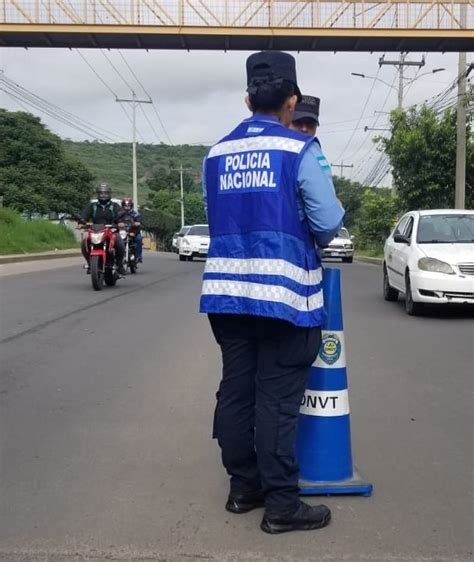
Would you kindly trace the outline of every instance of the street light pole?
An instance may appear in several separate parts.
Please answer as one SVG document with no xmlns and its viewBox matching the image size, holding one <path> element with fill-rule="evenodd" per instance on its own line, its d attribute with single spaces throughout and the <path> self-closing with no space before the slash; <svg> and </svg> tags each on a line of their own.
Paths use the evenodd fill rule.
<svg viewBox="0 0 474 562">
<path fill-rule="evenodd" d="M 184 213 L 184 172 L 191 171 L 191 169 L 190 168 L 184 169 L 182 163 L 180 163 L 180 167 L 177 169 L 173 169 L 170 171 L 178 171 L 180 174 L 180 196 L 181 218 L 181 228 L 185 227 L 184 226 L 184 222 L 185 218 Z"/>
<path fill-rule="evenodd" d="M 131 103 L 132 105 L 132 130 L 133 128 L 132 137 L 132 165 L 133 199 L 135 207 L 138 211 L 138 196 L 137 173 L 136 141 L 136 107 L 138 103 L 153 103 L 152 100 L 138 100 L 134 91 L 132 91 L 132 99 L 128 99 L 116 98 L 116 102 Z"/>
<path fill-rule="evenodd" d="M 403 107 L 403 94 L 404 86 L 403 82 L 404 66 L 406 56 L 405 52 L 400 54 L 399 76 L 398 99 L 398 108 L 400 111 Z"/>
<path fill-rule="evenodd" d="M 459 77 L 458 82 L 457 117 L 457 136 L 456 159 L 455 196 L 455 209 L 465 209 L 466 159 L 466 78 L 467 74 L 466 67 L 466 52 L 459 52 L 458 73 Z M 466 28 L 467 12 L 467 4 L 461 4 L 461 27 Z"/>
</svg>

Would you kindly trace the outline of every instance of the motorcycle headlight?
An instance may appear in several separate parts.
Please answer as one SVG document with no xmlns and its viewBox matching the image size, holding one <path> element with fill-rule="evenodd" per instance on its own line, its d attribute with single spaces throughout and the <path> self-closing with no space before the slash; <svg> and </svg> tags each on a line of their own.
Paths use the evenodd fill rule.
<svg viewBox="0 0 474 562">
<path fill-rule="evenodd" d="M 442 261 L 435 258 L 424 257 L 424 258 L 419 259 L 418 263 L 418 267 L 420 270 L 448 274 L 453 274 L 455 273 L 452 267 L 447 263 Z"/>
<path fill-rule="evenodd" d="M 127 232 L 125 230 L 121 230 L 120 233 L 121 238 L 124 240 L 125 240 L 127 236 Z"/>
<path fill-rule="evenodd" d="M 99 244 L 103 241 L 104 235 L 104 233 L 102 232 L 93 232 L 95 233 L 91 233 L 91 240 L 92 244 Z"/>
</svg>

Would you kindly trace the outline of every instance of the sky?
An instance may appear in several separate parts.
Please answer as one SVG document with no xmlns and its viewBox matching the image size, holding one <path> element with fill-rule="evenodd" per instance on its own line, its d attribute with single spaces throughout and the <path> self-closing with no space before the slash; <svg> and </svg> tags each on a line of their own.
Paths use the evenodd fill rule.
<svg viewBox="0 0 474 562">
<path fill-rule="evenodd" d="M 140 142 L 154 143 L 163 142 L 212 144 L 225 135 L 249 114 L 244 102 L 246 82 L 245 62 L 250 52 L 190 51 L 156 51 L 132 50 L 112 51 L 86 50 L 2 48 L 0 52 L 0 69 L 5 77 L 40 97 L 108 132 L 108 136 L 118 141 L 131 141 L 132 127 L 120 104 L 115 101 L 114 94 L 121 98 L 131 98 L 131 87 L 142 100 L 147 98 L 137 79 L 153 99 L 155 110 L 146 103 L 141 106 L 148 120 L 139 109 L 136 116 Z M 388 114 L 375 111 L 388 112 L 397 106 L 398 73 L 395 67 L 377 65 L 382 53 L 338 53 L 307 52 L 295 54 L 299 86 L 303 94 L 321 97 L 319 138 L 328 160 L 333 164 L 345 163 L 354 167 L 344 169 L 344 175 L 360 182 L 369 174 L 379 156 L 371 138 L 386 131 L 364 131 L 365 126 L 382 129 L 388 126 Z M 458 74 L 458 54 L 426 53 L 426 65 L 417 73 L 417 67 L 406 67 L 404 107 L 420 103 L 436 95 L 453 82 Z M 64 138 L 84 140 L 91 137 L 30 107 L 31 112 L 41 117 L 50 130 Z M 0 106 L 12 111 L 25 110 L 25 104 L 0 91 Z M 393 87 L 371 79 L 352 76 L 350 72 L 356 72 L 385 81 Z M 409 53 L 406 60 L 419 61 L 424 53 Z M 398 53 L 386 53 L 385 60 L 397 60 Z M 443 72 L 431 73 L 434 68 L 445 68 Z M 474 59 L 468 55 L 468 63 Z"/>
</svg>

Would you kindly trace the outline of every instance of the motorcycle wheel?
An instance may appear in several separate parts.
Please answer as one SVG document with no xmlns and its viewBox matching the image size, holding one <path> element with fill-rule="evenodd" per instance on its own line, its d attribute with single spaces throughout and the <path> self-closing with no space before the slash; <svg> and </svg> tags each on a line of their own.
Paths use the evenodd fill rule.
<svg viewBox="0 0 474 562">
<path fill-rule="evenodd" d="M 117 276 L 114 270 L 112 269 L 106 269 L 104 275 L 105 284 L 108 286 L 115 286 L 117 281 Z"/>
<path fill-rule="evenodd" d="M 99 291 L 103 289 L 104 283 L 104 278 L 102 268 L 101 260 L 100 256 L 92 256 L 90 261 L 91 273 L 91 279 L 92 285 L 94 290 Z"/>
<path fill-rule="evenodd" d="M 137 264 L 135 260 L 129 262 L 129 266 L 130 272 L 131 274 L 135 274 L 137 270 Z"/>
</svg>

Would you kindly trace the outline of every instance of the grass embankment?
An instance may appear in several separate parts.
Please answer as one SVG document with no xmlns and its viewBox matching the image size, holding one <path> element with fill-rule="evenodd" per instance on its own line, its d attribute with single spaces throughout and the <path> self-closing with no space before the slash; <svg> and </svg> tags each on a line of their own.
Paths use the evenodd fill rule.
<svg viewBox="0 0 474 562">
<path fill-rule="evenodd" d="M 383 258 L 384 254 L 384 252 L 383 247 L 378 246 L 380 247 L 370 247 L 366 248 L 356 249 L 355 255 L 358 256 L 366 257 Z"/>
<path fill-rule="evenodd" d="M 64 226 L 53 224 L 45 220 L 34 220 L 30 222 L 24 221 L 18 213 L 10 209 L 4 208 L 0 208 L 0 255 L 4 255 L 34 253 L 60 249 L 76 248 L 78 245 L 73 232 Z"/>
</svg>

